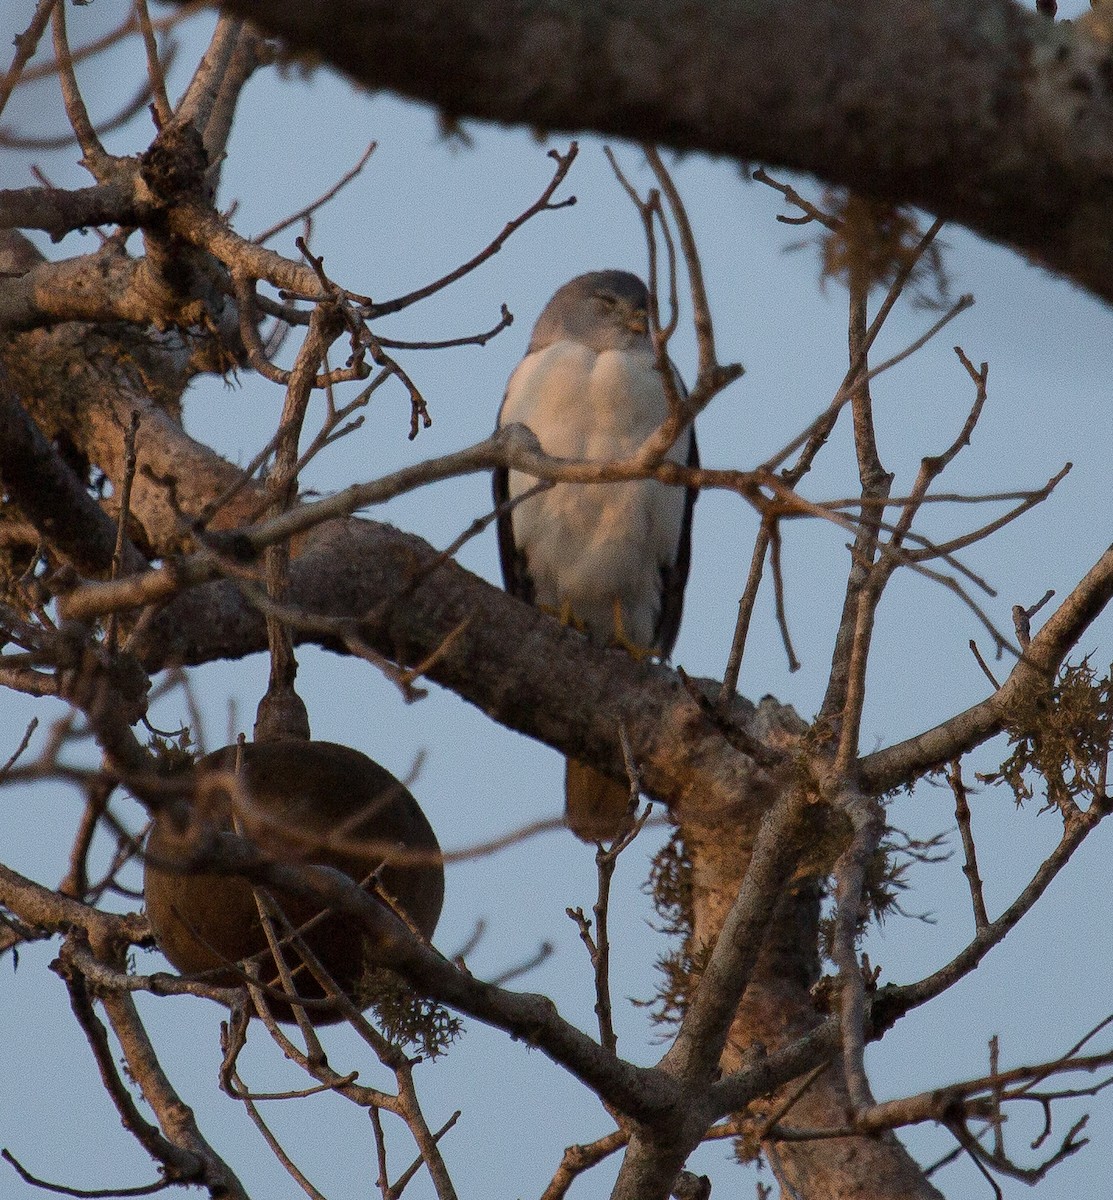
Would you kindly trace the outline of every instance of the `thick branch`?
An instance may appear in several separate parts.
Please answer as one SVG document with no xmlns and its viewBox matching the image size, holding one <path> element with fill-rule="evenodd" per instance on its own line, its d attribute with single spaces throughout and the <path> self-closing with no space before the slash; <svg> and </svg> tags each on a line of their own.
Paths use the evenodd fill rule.
<svg viewBox="0 0 1113 1200">
<path fill-rule="evenodd" d="M 729 745 L 721 729 L 692 700 L 673 671 L 634 661 L 628 654 L 592 645 L 584 636 L 441 558 L 426 542 L 385 525 L 351 519 L 315 529 L 291 564 L 289 602 L 316 614 L 351 619 L 364 642 L 395 661 L 415 664 L 443 646 L 427 675 L 484 710 L 492 719 L 625 777 L 619 730 L 624 727 L 646 788 L 652 794 L 681 802 L 690 795 L 709 811 L 731 812 L 750 801 L 755 775 L 752 760 Z M 131 648 L 151 670 L 241 656 L 266 649 L 265 620 L 232 582 L 218 582 L 194 589 L 169 603 Z M 730 716 L 735 725 L 748 728 L 756 713 L 739 697 Z M 305 630 L 297 638 L 341 650 L 333 638 Z M 570 694 L 582 701 L 569 706 Z"/>
<path fill-rule="evenodd" d="M 679 0 L 617 0 L 602 10 L 593 0 L 469 3 L 458 0 L 417 0 L 400 15 L 392 0 L 335 0 L 319 5 L 283 0 L 262 7 L 247 0 L 226 0 L 222 7 L 249 17 L 302 51 L 312 51 L 374 90 L 384 88 L 436 104 L 451 117 L 471 117 L 550 130 L 583 130 L 801 169 L 870 195 L 905 200 L 1022 250 L 1107 298 L 1113 298 L 1113 247 L 1105 215 L 1112 199 L 1113 109 L 1109 78 L 1110 50 L 1070 27 L 1026 12 L 1010 0 L 796 0 L 707 3 L 696 8 Z"/>
<path fill-rule="evenodd" d="M 0 479 L 10 499 L 15 501 L 46 542 L 64 554 L 83 575 L 106 575 L 111 567 L 117 538 L 117 526 L 90 495 L 56 450 L 43 436 L 21 407 L 5 368 L 0 363 Z M 146 563 L 129 542 L 125 546 L 125 569 L 137 570 Z"/>
<path fill-rule="evenodd" d="M 150 206 L 137 199 L 133 179 L 122 175 L 112 183 L 69 191 L 57 188 L 0 189 L 0 228 L 41 229 L 57 239 L 76 229 L 107 225 L 137 225 L 150 215 Z"/>
<path fill-rule="evenodd" d="M 759 955 L 766 932 L 785 883 L 803 852 L 799 840 L 801 821 L 809 800 L 804 790 L 789 790 L 764 815 L 753 846 L 745 878 L 727 917 L 673 1045 L 661 1061 L 662 1068 L 690 1084 L 707 1082 L 716 1070 L 732 1020 Z"/>
</svg>

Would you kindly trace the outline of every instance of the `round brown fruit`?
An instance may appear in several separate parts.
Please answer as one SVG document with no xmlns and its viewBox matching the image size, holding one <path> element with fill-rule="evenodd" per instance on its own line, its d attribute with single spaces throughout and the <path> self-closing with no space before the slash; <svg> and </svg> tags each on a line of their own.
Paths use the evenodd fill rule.
<svg viewBox="0 0 1113 1200">
<path fill-rule="evenodd" d="M 442 909 L 444 879 L 437 840 L 422 810 L 407 789 L 386 770 L 358 751 L 331 742 L 291 740 L 229 746 L 204 757 L 195 766 L 194 817 L 231 830 L 235 811 L 237 828 L 277 861 L 333 866 L 360 883 L 371 875 L 425 937 L 431 937 Z M 188 831 L 176 830 L 169 817 L 158 817 L 148 838 L 144 888 L 148 915 L 156 941 L 167 959 L 184 975 L 200 975 L 218 987 L 238 986 L 244 977 L 228 965 L 261 954 L 259 978 L 270 987 L 282 990 L 282 981 L 270 951 L 253 890 L 246 878 L 168 869 L 180 858 Z M 375 999 L 373 974 L 377 965 L 374 939 L 351 918 L 335 913 L 316 922 L 303 934 L 306 943 L 338 985 L 362 1009 Z M 291 945 L 282 950 L 298 994 L 310 1000 L 326 994 Z M 295 929 L 316 917 L 322 906 L 283 892 L 271 893 Z M 383 865 L 383 843 L 420 853 L 421 862 Z M 335 1007 L 310 1007 L 304 1011 L 315 1024 L 330 1024 L 342 1018 Z M 270 1009 L 282 1022 L 294 1019 L 289 1003 L 271 998 Z"/>
</svg>

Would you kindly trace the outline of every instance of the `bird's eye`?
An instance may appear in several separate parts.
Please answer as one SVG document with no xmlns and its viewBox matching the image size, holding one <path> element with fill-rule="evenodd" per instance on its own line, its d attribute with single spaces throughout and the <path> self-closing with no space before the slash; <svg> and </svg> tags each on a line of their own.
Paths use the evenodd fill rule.
<svg viewBox="0 0 1113 1200">
<path fill-rule="evenodd" d="M 616 297 L 608 293 L 597 293 L 597 298 L 601 305 L 605 310 L 610 311 L 616 307 L 617 301 Z"/>
</svg>

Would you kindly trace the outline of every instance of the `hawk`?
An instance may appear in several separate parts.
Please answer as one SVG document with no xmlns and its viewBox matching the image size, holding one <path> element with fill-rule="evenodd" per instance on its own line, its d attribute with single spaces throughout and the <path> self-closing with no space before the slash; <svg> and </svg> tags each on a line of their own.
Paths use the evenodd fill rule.
<svg viewBox="0 0 1113 1200">
<path fill-rule="evenodd" d="M 507 592 L 569 620 L 595 641 L 619 645 L 635 654 L 669 657 L 677 636 L 689 567 L 692 517 L 697 491 L 643 480 L 598 484 L 559 483 L 522 502 L 497 519 L 502 576 Z M 588 461 L 616 460 L 633 453 L 668 416 L 668 401 L 649 331 L 649 292 L 640 278 L 623 270 L 603 270 L 580 275 L 559 288 L 544 308 L 534 328 L 525 357 L 509 378 L 497 425 L 519 422 L 529 426 L 549 455 Z M 566 823 L 581 840 L 594 842 L 616 838 L 629 828 L 629 788 L 570 758 L 566 771 Z M 503 468 L 495 471 L 493 485 L 496 505 L 519 496 L 536 483 L 530 476 Z M 694 429 L 689 425 L 668 453 L 668 459 L 694 467 L 700 465 Z M 682 395 L 684 388 L 670 362 Z"/>
</svg>

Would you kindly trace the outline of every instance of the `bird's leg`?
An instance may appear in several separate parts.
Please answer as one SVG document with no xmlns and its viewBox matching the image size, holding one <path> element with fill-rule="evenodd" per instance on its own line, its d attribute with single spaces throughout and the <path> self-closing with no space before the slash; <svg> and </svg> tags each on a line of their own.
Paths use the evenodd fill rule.
<svg viewBox="0 0 1113 1200">
<path fill-rule="evenodd" d="M 586 623 L 576 616 L 570 599 L 566 597 L 561 600 L 559 607 L 555 607 L 545 604 L 537 605 L 541 610 L 559 621 L 562 626 L 570 627 L 587 636 L 589 631 Z"/>
<path fill-rule="evenodd" d="M 640 645 L 629 638 L 625 631 L 621 599 L 616 594 L 612 600 L 613 608 L 613 625 L 612 644 L 626 651 L 639 662 L 644 662 L 653 656 L 654 650 L 650 647 Z"/>
<path fill-rule="evenodd" d="M 582 633 L 587 633 L 586 625 L 576 617 L 570 598 L 564 597 L 561 602 L 558 617 L 562 625 L 569 626 L 576 629 Z"/>
</svg>

